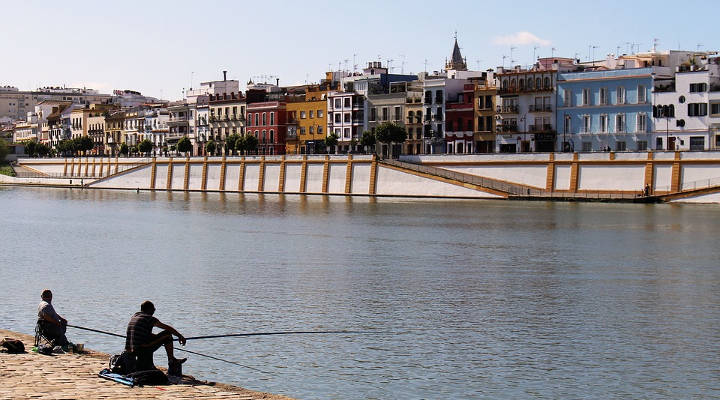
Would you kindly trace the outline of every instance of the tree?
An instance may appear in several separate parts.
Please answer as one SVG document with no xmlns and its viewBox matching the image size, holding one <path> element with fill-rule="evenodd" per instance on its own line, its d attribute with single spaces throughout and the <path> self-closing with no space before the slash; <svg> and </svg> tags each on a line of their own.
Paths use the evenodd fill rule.
<svg viewBox="0 0 720 400">
<path fill-rule="evenodd" d="M 326 137 L 324 141 L 326 147 L 329 154 L 329 152 L 331 147 L 339 145 L 338 144 L 338 136 L 334 133 L 332 133 Z"/>
<path fill-rule="evenodd" d="M 178 141 L 177 146 L 177 151 L 185 153 L 185 156 L 192 148 L 192 144 L 189 139 L 190 138 L 184 137 Z"/>
<path fill-rule="evenodd" d="M 28 156 L 33 157 L 37 156 L 36 155 L 36 142 L 35 142 L 31 140 L 25 143 L 25 152 Z"/>
<path fill-rule="evenodd" d="M 9 149 L 6 142 L 2 139 L 0 137 L 0 163 L 3 162 L 4 162 L 5 158 L 9 152 Z"/>
<path fill-rule="evenodd" d="M 249 134 L 245 135 L 243 140 L 244 144 L 244 150 L 248 153 L 253 152 L 251 151 L 256 151 L 258 147 L 258 139 L 253 135 Z"/>
<path fill-rule="evenodd" d="M 35 145 L 35 150 L 38 156 L 43 157 L 47 156 L 50 152 L 51 149 L 45 144 L 43 143 L 39 143 Z"/>
<path fill-rule="evenodd" d="M 231 151 L 234 156 L 237 145 L 237 141 L 241 139 L 241 136 L 237 134 L 232 134 L 227 136 L 225 140 L 226 150 L 226 154 L 229 154 Z"/>
<path fill-rule="evenodd" d="M 368 147 L 372 147 L 375 146 L 376 140 L 374 131 L 374 127 L 372 131 L 364 131 L 362 135 L 361 141 L 361 145 L 367 150 Z"/>
<path fill-rule="evenodd" d="M 375 134 L 377 141 L 387 144 L 398 143 L 404 142 L 407 138 L 407 133 L 404 127 L 390 122 L 386 122 L 381 124 L 375 128 Z M 393 155 L 392 146 L 390 146 L 390 157 L 394 156 Z"/>
<path fill-rule="evenodd" d="M 235 144 L 234 148 L 237 153 L 237 154 L 242 155 L 246 145 L 246 136 L 242 135 L 244 136 L 239 136 L 236 141 L 235 139 Z"/>
<path fill-rule="evenodd" d="M 216 148 L 216 144 L 214 140 L 210 140 L 206 143 L 205 148 L 206 152 L 211 155 L 215 153 Z"/>
<path fill-rule="evenodd" d="M 141 153 L 145 153 L 148 157 L 151 150 L 152 152 L 153 145 L 151 141 L 147 139 L 144 139 L 139 143 L 138 148 Z"/>
<path fill-rule="evenodd" d="M 87 135 L 80 137 L 77 139 L 78 143 L 77 149 L 83 151 L 85 156 L 86 155 L 88 154 L 86 153 L 94 148 L 94 143 L 92 139 L 88 136 Z"/>
<path fill-rule="evenodd" d="M 129 154 L 129 148 L 127 144 L 126 143 L 122 143 L 120 146 L 119 153 L 126 156 Z"/>
</svg>

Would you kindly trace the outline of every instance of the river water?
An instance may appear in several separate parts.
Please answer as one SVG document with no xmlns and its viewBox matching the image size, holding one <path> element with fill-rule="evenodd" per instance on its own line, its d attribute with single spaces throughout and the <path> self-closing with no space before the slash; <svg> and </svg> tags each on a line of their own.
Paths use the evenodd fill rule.
<svg viewBox="0 0 720 400">
<path fill-rule="evenodd" d="M 552 203 L 495 201 L 440 201 L 262 195 L 158 193 L 91 190 L 0 188 L 0 224 L 3 234 L 0 256 L 0 327 L 31 334 L 41 289 L 52 288 L 56 309 L 73 324 L 121 333 L 143 299 L 153 300 L 158 318 L 188 336 L 225 333 L 306 330 L 362 330 L 365 334 L 298 335 L 188 341 L 187 349 L 238 362 L 255 370 L 191 355 L 183 371 L 194 376 L 304 399 L 522 398 L 643 398 L 664 399 L 720 397 L 720 208 L 716 206 Z M 123 348 L 123 339 L 70 329 L 69 339 L 101 351 L 118 354 Z M 165 366 L 161 349 L 155 362 Z"/>
</svg>

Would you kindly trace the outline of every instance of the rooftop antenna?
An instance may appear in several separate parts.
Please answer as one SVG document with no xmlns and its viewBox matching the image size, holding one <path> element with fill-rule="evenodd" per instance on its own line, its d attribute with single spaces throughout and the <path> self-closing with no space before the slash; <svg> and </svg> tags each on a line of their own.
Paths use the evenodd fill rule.
<svg viewBox="0 0 720 400">
<path fill-rule="evenodd" d="M 628 47 L 627 55 L 628 53 L 628 55 L 631 54 L 631 47 L 630 49 L 631 43 L 629 42 L 625 42 L 625 43 Z"/>
<path fill-rule="evenodd" d="M 348 68 L 348 64 L 350 60 L 349 59 L 345 59 L 343 60 L 345 65 L 345 70 L 349 72 Z"/>
<path fill-rule="evenodd" d="M 632 49 L 632 53 L 635 54 L 636 54 L 634 49 L 635 49 L 636 45 L 638 49 L 638 53 L 639 51 L 639 45 L 640 44 L 632 42 L 634 43 L 631 43 Z"/>
<path fill-rule="evenodd" d="M 620 46 L 616 46 L 616 55 L 615 53 L 616 58 L 619 57 L 620 53 Z"/>
<path fill-rule="evenodd" d="M 534 46 L 533 49 L 533 61 L 532 59 L 533 64 L 535 63 L 536 59 L 536 52 L 539 47 L 540 46 Z"/>
<path fill-rule="evenodd" d="M 511 46 L 510 49 L 510 56 L 511 68 L 515 61 L 513 57 L 513 51 L 518 48 Z"/>
<path fill-rule="evenodd" d="M 554 47 L 552 47 L 551 50 L 551 58 L 554 58 L 554 52 L 558 50 Z"/>
<path fill-rule="evenodd" d="M 404 74 L 404 66 L 406 62 L 406 57 L 405 55 L 401 55 L 401 60 L 402 58 L 401 65 L 401 74 Z"/>
<path fill-rule="evenodd" d="M 388 71 L 388 73 L 392 73 L 392 69 L 391 65 L 394 60 L 392 59 L 388 59 L 387 61 L 386 59 L 386 64 Z"/>
<path fill-rule="evenodd" d="M 424 71 L 427 75 L 427 67 L 428 61 L 426 58 L 424 61 L 424 65 L 425 69 Z"/>
<path fill-rule="evenodd" d="M 657 50 L 657 46 L 659 42 L 659 40 L 658 38 L 654 38 L 653 41 L 653 46 L 652 51 L 654 54 Z"/>
<path fill-rule="evenodd" d="M 503 55 L 502 58 L 503 62 L 502 60 L 502 66 L 504 69 L 505 65 L 505 61 L 508 57 L 505 55 Z"/>
<path fill-rule="evenodd" d="M 476 59 L 475 62 L 476 60 L 478 71 L 482 70 L 481 69 L 481 61 L 484 61 L 481 59 Z"/>
<path fill-rule="evenodd" d="M 353 72 L 354 74 L 357 70 L 357 65 L 358 67 L 356 60 L 357 55 L 355 52 L 353 55 Z"/>
<path fill-rule="evenodd" d="M 192 89 L 193 77 L 194 73 L 192 70 L 191 73 L 190 85 L 189 87 L 191 91 Z"/>
<path fill-rule="evenodd" d="M 594 67 L 595 65 L 595 60 L 594 53 L 595 49 L 599 48 L 599 46 L 593 45 L 592 48 L 592 62 Z"/>
</svg>

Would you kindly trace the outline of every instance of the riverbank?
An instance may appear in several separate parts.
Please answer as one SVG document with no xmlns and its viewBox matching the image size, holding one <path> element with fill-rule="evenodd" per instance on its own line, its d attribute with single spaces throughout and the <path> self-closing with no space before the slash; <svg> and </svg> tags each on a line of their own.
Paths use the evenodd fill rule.
<svg viewBox="0 0 720 400">
<path fill-rule="evenodd" d="M 45 399 L 184 399 L 292 400 L 288 397 L 253 391 L 235 386 L 198 380 L 190 376 L 184 376 L 180 384 L 159 386 L 129 387 L 100 378 L 96 375 L 100 370 L 107 367 L 109 355 L 90 350 L 80 354 L 56 354 L 46 356 L 31 352 L 34 340 L 33 336 L 0 329 L 0 338 L 10 337 L 24 341 L 27 352 L 23 354 L 10 354 L 0 351 L 0 369 L 3 383 L 0 387 L 0 399 L 36 398 Z"/>
</svg>

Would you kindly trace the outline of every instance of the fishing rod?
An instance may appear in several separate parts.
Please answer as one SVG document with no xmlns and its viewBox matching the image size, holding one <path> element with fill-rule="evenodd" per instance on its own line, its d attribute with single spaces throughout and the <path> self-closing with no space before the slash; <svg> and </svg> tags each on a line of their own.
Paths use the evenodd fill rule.
<svg viewBox="0 0 720 400">
<path fill-rule="evenodd" d="M 336 331 L 287 331 L 267 332 L 245 333 L 224 334 L 218 335 L 210 335 L 202 336 L 186 337 L 185 340 L 194 340 L 207 339 L 231 337 L 242 337 L 259 336 L 282 335 L 305 334 L 361 334 L 378 333 L 376 332 L 353 331 L 343 330 Z M 173 339 L 177 341 L 179 339 Z"/>
<path fill-rule="evenodd" d="M 205 354 L 200 353 L 180 348 L 173 348 L 176 350 L 216 360 L 221 361 L 235 365 L 250 369 L 261 372 L 266 374 L 270 374 L 269 372 L 265 371 L 249 366 L 237 363 L 237 362 L 227 360 Z M 94 329 L 69 324 L 66 326 L 78 329 L 89 331 L 103 334 L 123 338 L 127 337 L 124 335 L 116 334 L 111 332 Z"/>
</svg>

